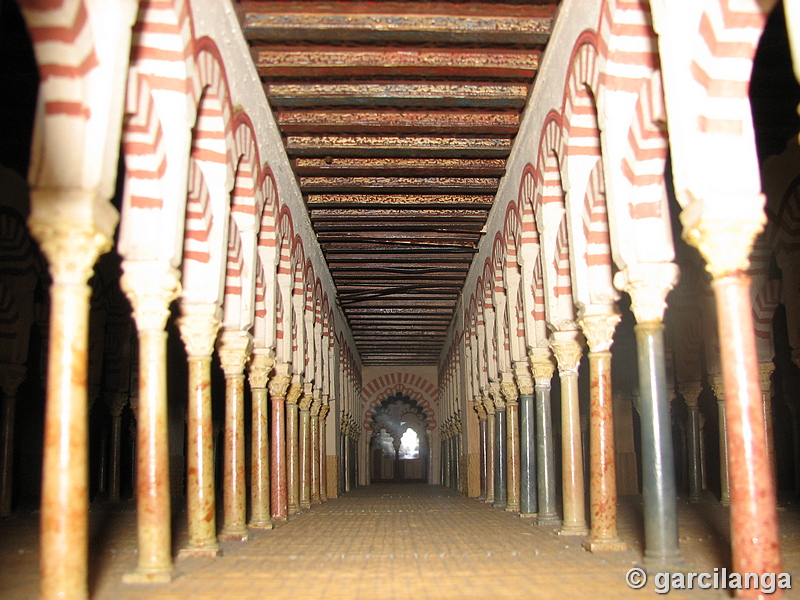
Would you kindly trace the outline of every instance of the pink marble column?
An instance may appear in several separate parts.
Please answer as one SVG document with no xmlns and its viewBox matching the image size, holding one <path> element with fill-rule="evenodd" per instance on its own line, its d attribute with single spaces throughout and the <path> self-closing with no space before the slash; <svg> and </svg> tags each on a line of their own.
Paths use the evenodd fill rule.
<svg viewBox="0 0 800 600">
<path fill-rule="evenodd" d="M 220 336 L 218 347 L 221 365 L 225 375 L 226 389 L 226 408 L 225 413 L 223 477 L 223 515 L 224 525 L 220 535 L 220 539 L 244 541 L 249 536 L 246 524 L 246 497 L 245 442 L 244 415 L 244 368 L 251 352 L 252 342 L 250 335 L 244 331 L 224 330 Z"/>
<path fill-rule="evenodd" d="M 303 391 L 302 376 L 295 374 L 286 397 L 286 451 L 287 473 L 288 514 L 292 515 L 298 513 L 300 509 L 300 463 L 299 456 L 300 446 L 298 402 Z"/>
<path fill-rule="evenodd" d="M 272 519 L 280 521 L 287 519 L 287 471 L 286 448 L 285 407 L 286 396 L 291 380 L 291 363 L 277 363 L 268 384 L 270 397 L 271 409 L 271 482 L 270 491 Z"/>
<path fill-rule="evenodd" d="M 270 481 L 268 415 L 267 381 L 269 373 L 274 365 L 274 360 L 266 349 L 256 348 L 249 366 L 249 379 L 252 399 L 251 452 L 251 515 L 248 527 L 255 529 L 272 529 L 272 524 L 270 513 Z"/>
<path fill-rule="evenodd" d="M 312 438 L 310 418 L 310 408 L 313 401 L 311 384 L 307 382 L 305 391 L 299 402 L 299 454 L 298 458 L 299 462 L 299 504 L 301 509 L 309 509 L 311 505 L 312 444 Z"/>
<path fill-rule="evenodd" d="M 0 366 L 0 389 L 3 395 L 0 417 L 0 517 L 11 515 L 13 481 L 13 462 L 15 410 L 17 390 L 25 379 L 26 369 L 23 365 L 6 364 Z"/>
<path fill-rule="evenodd" d="M 583 547 L 590 551 L 626 551 L 626 544 L 619 540 L 617 533 L 617 507 L 616 456 L 614 435 L 613 398 L 611 382 L 611 365 L 612 355 L 610 351 L 616 326 L 621 318 L 612 307 L 604 307 L 599 314 L 584 315 L 579 322 L 589 345 L 590 383 L 590 516 L 590 536 L 583 543 Z"/>
<path fill-rule="evenodd" d="M 188 533 L 188 546 L 179 550 L 179 557 L 217 556 L 220 552 L 217 540 L 216 523 L 216 501 L 215 497 L 211 384 L 211 366 L 214 343 L 220 326 L 215 305 L 198 306 L 182 303 L 182 315 L 177 322 L 187 353 L 188 371 L 187 441 L 186 446 L 187 455 L 186 484 Z"/>
<path fill-rule="evenodd" d="M 121 286 L 131 302 L 139 336 L 139 372 L 137 422 L 137 511 L 138 555 L 136 571 L 122 576 L 125 583 L 153 583 L 170 581 L 172 576 L 172 551 L 168 432 L 167 427 L 166 370 L 167 360 L 166 352 L 167 334 L 165 330 L 170 304 L 178 295 L 179 283 L 176 270 L 159 271 L 153 265 L 124 261 Z"/>
<path fill-rule="evenodd" d="M 778 532 L 775 485 L 769 460 L 764 425 L 764 410 L 761 395 L 750 295 L 750 278 L 740 272 L 716 277 L 712 283 L 716 299 L 720 345 L 726 402 L 731 510 L 732 569 L 739 573 L 781 573 L 780 540 Z M 740 590 L 739 597 L 764 598 L 760 590 Z M 770 597 L 782 596 L 778 592 Z"/>
</svg>

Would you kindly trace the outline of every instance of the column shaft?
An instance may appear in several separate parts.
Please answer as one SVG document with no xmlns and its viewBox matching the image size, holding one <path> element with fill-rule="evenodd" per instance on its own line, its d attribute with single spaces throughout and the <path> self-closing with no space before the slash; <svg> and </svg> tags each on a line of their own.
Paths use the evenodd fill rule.
<svg viewBox="0 0 800 600">
<path fill-rule="evenodd" d="M 689 502 L 699 502 L 702 497 L 701 443 L 700 432 L 700 420 L 699 407 L 690 405 L 688 408 L 688 437 L 687 441 L 689 464 Z"/>
<path fill-rule="evenodd" d="M 480 491 L 479 500 L 486 500 L 487 494 L 487 466 L 488 462 L 487 458 L 487 419 L 484 417 L 479 419 L 480 453 Z"/>
<path fill-rule="evenodd" d="M 321 471 L 320 466 L 320 423 L 318 414 L 311 413 L 311 500 L 312 504 L 321 504 L 320 485 L 320 475 Z"/>
<path fill-rule="evenodd" d="M 520 456 L 519 451 L 520 447 L 519 442 L 519 406 L 517 402 L 509 402 L 506 409 L 507 419 L 507 503 L 506 511 L 519 512 L 520 508 Z"/>
<path fill-rule="evenodd" d="M 591 551 L 624 551 L 627 545 L 617 538 L 617 495 L 612 391 L 611 386 L 611 351 L 589 352 L 590 372 L 590 501 L 591 527 L 589 539 L 584 542 L 584 547 Z"/>
<path fill-rule="evenodd" d="M 678 542 L 676 490 L 671 429 L 667 397 L 663 337 L 664 324 L 660 322 L 645 322 L 635 325 L 640 386 L 642 454 L 642 474 L 645 542 L 644 562 L 649 571 L 656 572 L 682 568 L 683 563 Z"/>
<path fill-rule="evenodd" d="M 285 402 L 285 397 L 279 397 L 271 395 L 271 468 L 271 515 L 274 520 L 285 520 L 287 516 L 287 463 L 286 459 Z"/>
<path fill-rule="evenodd" d="M 124 575 L 123 581 L 131 583 L 170 581 L 172 568 L 171 547 L 171 520 L 166 392 L 166 347 L 167 335 L 165 331 L 144 330 L 139 332 L 139 398 L 137 412 L 137 507 L 138 561 L 136 572 Z"/>
<path fill-rule="evenodd" d="M 778 573 L 782 572 L 777 521 L 776 494 L 765 438 L 763 406 L 761 396 L 750 296 L 750 279 L 745 275 L 738 274 L 715 278 L 712 284 L 716 298 L 720 345 L 726 401 L 726 415 L 728 430 L 728 452 L 730 470 L 732 568 L 740 573 Z M 763 597 L 758 590 L 742 590 L 741 597 Z"/>
<path fill-rule="evenodd" d="M 488 503 L 494 503 L 495 477 L 495 446 L 496 430 L 495 432 L 496 416 L 493 408 L 487 415 L 487 493 L 485 501 Z"/>
<path fill-rule="evenodd" d="M 220 535 L 222 539 L 247 540 L 246 513 L 245 453 L 244 406 L 244 374 L 231 375 L 226 372 L 226 407 L 224 437 L 225 443 L 223 470 L 223 500 L 224 526 Z"/>
<path fill-rule="evenodd" d="M 550 382 L 537 379 L 535 387 L 536 419 L 536 440 L 538 511 L 537 523 L 544 525 L 558 525 L 559 521 L 556 506 L 555 453 L 551 414 Z"/>
<path fill-rule="evenodd" d="M 494 496 L 493 507 L 498 508 L 505 509 L 507 505 L 507 467 L 506 452 L 507 438 L 506 406 L 502 407 L 496 407 L 495 420 L 495 452 L 494 465 L 495 469 L 494 488 Z"/>
<path fill-rule="evenodd" d="M 0 418 L 0 517 L 11 515 L 13 483 L 14 441 L 15 406 L 17 398 L 4 395 L 2 399 L 2 404 Z"/>
<path fill-rule="evenodd" d="M 42 600 L 61 599 L 87 599 L 88 529 L 88 477 L 87 388 L 86 377 L 88 340 L 89 286 L 85 284 L 56 284 L 51 287 L 51 297 L 47 392 L 45 410 L 40 543 L 40 587 Z"/>
<path fill-rule="evenodd" d="M 286 402 L 286 450 L 287 472 L 288 510 L 288 514 L 292 515 L 298 513 L 300 506 L 299 501 L 300 489 L 299 437 L 298 424 L 298 407 L 296 402 Z"/>
<path fill-rule="evenodd" d="M 121 453 L 122 431 L 122 419 L 121 414 L 113 414 L 111 422 L 110 466 L 109 477 L 109 501 L 117 503 L 120 499 L 120 491 L 121 483 L 120 479 L 121 471 Z"/>
<path fill-rule="evenodd" d="M 256 529 L 272 529 L 270 514 L 270 464 L 268 414 L 268 396 L 266 387 L 255 387 L 251 386 L 252 415 L 251 434 L 251 517 L 248 527 Z"/>
<path fill-rule="evenodd" d="M 187 460 L 187 489 L 188 547 L 180 551 L 180 556 L 215 556 L 219 553 L 216 532 L 216 512 L 213 452 L 213 430 L 211 400 L 211 356 L 200 356 L 188 358 L 189 373 Z"/>
<path fill-rule="evenodd" d="M 580 423 L 578 392 L 578 372 L 561 372 L 560 376 L 561 384 L 562 470 L 562 491 L 563 513 L 562 528 L 559 533 L 563 535 L 584 535 L 589 532 L 586 523 L 585 506 L 584 475 Z"/>
<path fill-rule="evenodd" d="M 300 479 L 299 484 L 299 504 L 300 508 L 307 509 L 311 507 L 311 453 L 311 444 L 310 415 L 309 410 L 305 409 L 299 411 L 299 456 L 298 458 L 300 467 L 299 472 Z"/>
<path fill-rule="evenodd" d="M 521 394 L 519 400 L 519 426 L 520 434 L 519 438 L 520 470 L 520 517 L 533 517 L 537 515 L 538 507 L 536 484 L 537 471 L 536 465 L 535 429 L 534 406 L 534 396 L 529 394 Z"/>
<path fill-rule="evenodd" d="M 720 398 L 717 403 L 718 408 L 719 430 L 720 479 L 720 503 L 724 506 L 730 506 L 730 493 L 728 455 L 727 424 L 725 398 Z"/>
</svg>

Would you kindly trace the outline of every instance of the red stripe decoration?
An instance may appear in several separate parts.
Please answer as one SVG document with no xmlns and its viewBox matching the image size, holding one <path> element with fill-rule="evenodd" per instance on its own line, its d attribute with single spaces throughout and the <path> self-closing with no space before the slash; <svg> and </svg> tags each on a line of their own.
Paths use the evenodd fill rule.
<svg viewBox="0 0 800 600">
<path fill-rule="evenodd" d="M 772 331 L 772 322 L 775 310 L 781 302 L 782 284 L 781 280 L 770 280 L 765 282 L 756 295 L 754 299 L 752 308 L 756 337 L 767 340 L 770 339 Z"/>
<path fill-rule="evenodd" d="M 556 298 L 565 295 L 571 295 L 572 293 L 570 270 L 569 245 L 567 229 L 566 213 L 562 219 L 557 235 L 553 263 L 557 279 L 553 291 Z"/>
<path fill-rule="evenodd" d="M 590 175 L 584 202 L 583 223 L 584 232 L 587 242 L 587 248 L 585 259 L 590 269 L 595 266 L 610 267 L 612 263 L 608 221 L 602 163 L 598 161 Z"/>
<path fill-rule="evenodd" d="M 197 262 L 205 264 L 210 263 L 211 249 L 209 242 L 213 219 L 210 206 L 210 200 L 208 188 L 202 171 L 192 159 L 189 169 L 189 188 L 187 197 L 184 242 L 184 262 Z M 185 268 L 184 277 L 192 277 L 193 270 Z"/>
</svg>

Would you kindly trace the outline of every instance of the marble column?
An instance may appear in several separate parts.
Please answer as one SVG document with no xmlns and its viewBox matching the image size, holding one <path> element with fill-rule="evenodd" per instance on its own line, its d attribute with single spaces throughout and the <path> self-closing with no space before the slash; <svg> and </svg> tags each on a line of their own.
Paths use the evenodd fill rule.
<svg viewBox="0 0 800 600">
<path fill-rule="evenodd" d="M 483 404 L 487 414 L 487 493 L 485 503 L 494 503 L 495 476 L 495 439 L 496 435 L 495 424 L 496 424 L 494 403 L 488 395 L 483 396 Z"/>
<path fill-rule="evenodd" d="M 537 478 L 538 512 L 537 523 L 546 526 L 556 526 L 560 525 L 556 507 L 555 452 L 552 429 L 551 406 L 551 380 L 556 368 L 549 348 L 532 348 L 529 354 L 529 359 L 533 373 L 535 384 L 535 411 Z"/>
<path fill-rule="evenodd" d="M 286 450 L 287 472 L 288 514 L 293 515 L 298 513 L 300 509 L 300 467 L 299 454 L 300 446 L 298 403 L 303 391 L 302 375 L 295 374 L 286 397 Z"/>
<path fill-rule="evenodd" d="M 717 399 L 719 431 L 720 484 L 720 503 L 724 506 L 730 506 L 730 492 L 728 462 L 728 449 L 726 416 L 725 393 L 723 382 L 723 378 L 721 374 L 715 374 L 710 377 L 710 384 Z"/>
<path fill-rule="evenodd" d="M 270 512 L 270 462 L 268 417 L 269 413 L 267 389 L 269 374 L 275 363 L 270 350 L 263 348 L 255 348 L 248 369 L 252 405 L 251 410 L 252 419 L 251 428 L 251 475 L 250 479 L 251 493 L 251 514 L 248 527 L 254 529 L 272 529 L 272 522 Z"/>
<path fill-rule="evenodd" d="M 106 401 L 108 405 L 111 419 L 110 462 L 108 492 L 108 498 L 109 502 L 115 503 L 120 501 L 121 476 L 122 419 L 122 412 L 128 403 L 128 392 L 112 392 L 106 396 Z"/>
<path fill-rule="evenodd" d="M 311 383 L 306 383 L 304 392 L 298 402 L 299 412 L 299 451 L 298 455 L 299 469 L 299 505 L 301 509 L 309 509 L 311 505 L 311 485 L 312 439 L 310 419 L 310 410 L 313 400 Z"/>
<path fill-rule="evenodd" d="M 536 518 L 538 514 L 536 448 L 534 395 L 534 384 L 530 368 L 527 361 L 514 362 L 516 383 L 519 391 L 519 429 L 520 509 L 520 517 L 527 518 Z"/>
<path fill-rule="evenodd" d="M 136 571 L 122 576 L 125 583 L 156 583 L 170 581 L 172 576 L 172 542 L 166 380 L 167 358 L 166 354 L 167 338 L 165 327 L 170 314 L 170 304 L 178 296 L 180 287 L 177 270 L 171 268 L 158 270 L 154 264 L 125 260 L 123 264 L 123 274 L 120 283 L 133 308 L 133 316 L 138 330 L 139 346 L 139 371 L 137 421 L 137 515 L 138 555 Z"/>
<path fill-rule="evenodd" d="M 582 347 L 578 339 L 579 333 L 575 331 L 559 331 L 552 334 L 551 348 L 556 358 L 561 382 L 562 464 L 562 489 L 563 519 L 559 535 L 585 535 L 589 532 L 586 524 L 585 507 L 584 476 L 582 448 L 580 433 L 580 419 L 578 395 L 578 371 L 582 354 Z"/>
<path fill-rule="evenodd" d="M 6 364 L 0 366 L 0 389 L 2 393 L 2 403 L 0 417 L 0 517 L 10 516 L 12 507 L 14 448 L 15 410 L 17 392 L 19 387 L 25 379 L 26 373 L 26 367 L 22 365 Z"/>
<path fill-rule="evenodd" d="M 325 503 L 328 499 L 328 488 L 327 455 L 327 418 L 330 408 L 328 395 L 323 395 L 319 416 L 319 459 L 320 501 Z"/>
<path fill-rule="evenodd" d="M 506 402 L 507 434 L 506 440 L 507 488 L 507 503 L 506 510 L 510 512 L 520 512 L 520 449 L 519 426 L 519 391 L 511 373 L 501 373 L 501 389 Z"/>
<path fill-rule="evenodd" d="M 287 392 L 291 382 L 291 363 L 277 363 L 268 382 L 271 407 L 271 474 L 270 498 L 271 502 L 271 515 L 273 520 L 281 521 L 287 519 L 288 494 L 287 477 L 285 403 Z"/>
<path fill-rule="evenodd" d="M 489 388 L 495 409 L 494 463 L 494 496 L 493 507 L 503 509 L 507 508 L 507 488 L 506 431 L 507 425 L 506 416 L 506 405 L 501 390 L 500 382 L 490 382 Z"/>
<path fill-rule="evenodd" d="M 687 429 L 688 478 L 689 488 L 689 502 L 696 503 L 702 501 L 702 479 L 701 454 L 700 415 L 698 400 L 702 389 L 700 382 L 679 382 L 679 392 L 683 397 L 688 408 Z"/>
<path fill-rule="evenodd" d="M 478 498 L 480 500 L 486 500 L 487 492 L 487 413 L 478 395 L 473 403 L 473 407 L 478 416 L 479 427 L 480 481 L 480 492 Z"/>
<path fill-rule="evenodd" d="M 773 476 L 773 480 L 777 481 L 777 468 L 774 441 L 774 432 L 772 410 L 772 399 L 771 376 L 775 369 L 774 362 L 760 362 L 758 366 L 759 368 L 760 383 L 764 416 L 764 428 L 768 459 Z"/>
<path fill-rule="evenodd" d="M 186 486 L 188 531 L 188 546 L 179 551 L 179 557 L 204 556 L 215 556 L 219 554 L 216 530 L 216 515 L 211 384 L 211 363 L 215 340 L 221 324 L 217 316 L 218 309 L 216 305 L 201 306 L 182 303 L 182 315 L 177 322 L 186 350 L 188 363 L 187 452 L 187 482 Z"/>
<path fill-rule="evenodd" d="M 225 446 L 223 468 L 223 527 L 219 539 L 245 541 L 248 536 L 246 521 L 247 495 L 246 484 L 244 410 L 244 370 L 252 350 L 252 336 L 247 332 L 235 330 L 223 330 L 217 343 L 217 348 L 221 365 L 225 375 L 226 391 L 225 427 L 224 432 Z"/>
<path fill-rule="evenodd" d="M 586 314 L 581 317 L 579 323 L 589 346 L 590 384 L 589 446 L 590 450 L 590 536 L 583 543 L 583 547 L 591 552 L 606 551 L 624 551 L 628 546 L 617 537 L 617 506 L 616 455 L 614 435 L 613 402 L 611 375 L 611 348 L 614 332 L 621 316 L 611 307 L 604 307 L 609 311 L 598 314 Z"/>
<path fill-rule="evenodd" d="M 316 395 L 310 410 L 311 460 L 311 471 L 310 475 L 311 491 L 311 504 L 320 504 L 321 500 L 320 477 L 321 473 L 320 452 L 320 421 L 319 417 L 322 401 L 320 397 Z"/>
</svg>

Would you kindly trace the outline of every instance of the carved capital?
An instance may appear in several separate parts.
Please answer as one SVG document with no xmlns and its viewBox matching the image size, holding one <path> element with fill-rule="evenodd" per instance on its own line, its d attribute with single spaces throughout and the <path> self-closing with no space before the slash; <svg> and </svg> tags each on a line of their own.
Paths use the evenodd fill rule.
<svg viewBox="0 0 800 600">
<path fill-rule="evenodd" d="M 133 316 L 139 332 L 159 332 L 164 330 L 170 314 L 170 303 L 179 296 L 181 288 L 178 271 L 172 267 L 156 261 L 131 261 L 125 260 L 122 264 L 123 274 L 120 279 L 120 285 L 133 307 Z"/>
<path fill-rule="evenodd" d="M 614 333 L 617 325 L 621 319 L 620 315 L 615 311 L 613 307 L 607 307 L 614 312 L 608 312 L 592 314 L 585 314 L 578 319 L 578 323 L 586 339 L 591 352 L 609 352 L 613 341 Z"/>
<path fill-rule="evenodd" d="M 688 407 L 694 407 L 698 406 L 698 399 L 702 389 L 701 382 L 679 382 L 678 386 L 680 394 L 682 395 Z"/>
<path fill-rule="evenodd" d="M 266 388 L 270 372 L 275 364 L 275 361 L 269 349 L 258 348 L 253 351 L 248 368 L 248 376 L 251 389 L 262 389 Z"/>
<path fill-rule="evenodd" d="M 657 322 L 663 321 L 666 304 L 666 297 L 678 281 L 679 273 L 678 265 L 671 263 L 634 263 L 627 266 L 624 270 L 617 272 L 614 278 L 614 284 L 617 289 L 627 292 L 631 298 L 631 309 L 635 316 L 638 323 Z"/>
<path fill-rule="evenodd" d="M 20 385 L 25 381 L 27 370 L 24 365 L 10 364 L 2 364 L 0 367 L 0 389 L 5 397 L 10 398 L 15 398 Z"/>
<path fill-rule="evenodd" d="M 248 332 L 237 330 L 223 330 L 218 339 L 217 344 L 217 348 L 221 365 L 226 377 L 242 375 L 250 355 L 252 348 L 252 335 Z"/>
<path fill-rule="evenodd" d="M 689 244 L 697 248 L 706 261 L 706 269 L 714 279 L 737 272 L 746 272 L 750 266 L 749 258 L 754 241 L 766 223 L 766 215 L 763 209 L 766 197 L 762 194 L 727 195 L 723 198 L 695 198 L 687 192 L 691 202 L 681 213 L 680 217 L 683 225 L 683 239 Z"/>
<path fill-rule="evenodd" d="M 319 410 L 319 418 L 321 422 L 325 420 L 330 411 L 330 407 L 328 403 L 323 396 L 323 403 Z"/>
<path fill-rule="evenodd" d="M 577 332 L 572 331 L 570 332 L 553 332 L 553 338 L 550 343 L 550 347 L 555 355 L 560 375 L 577 374 L 578 372 L 583 350 L 582 344 L 577 340 Z"/>
<path fill-rule="evenodd" d="M 494 403 L 491 398 L 487 395 L 488 396 L 484 396 L 482 402 L 487 414 L 487 416 L 491 416 L 495 415 L 495 407 Z"/>
<path fill-rule="evenodd" d="M 179 329 L 181 338 L 185 346 L 188 357 L 207 357 L 213 354 L 214 346 L 221 323 L 218 317 L 219 308 L 215 305 L 201 305 L 185 303 L 181 303 L 181 310 L 182 316 L 175 320 Z"/>
<path fill-rule="evenodd" d="M 297 402 L 300 411 L 304 412 L 308 412 L 310 409 L 314 399 L 309 390 L 304 390 L 303 394 L 302 394 Z M 305 388 L 307 386 L 310 384 L 306 384 Z"/>
<path fill-rule="evenodd" d="M 319 417 L 321 413 L 322 403 L 322 399 L 318 396 L 313 396 L 312 403 L 310 408 L 311 416 L 314 417 Z"/>
<path fill-rule="evenodd" d="M 516 404 L 519 396 L 519 391 L 513 379 L 513 375 L 510 373 L 501 373 L 501 381 L 500 385 L 502 394 L 508 404 Z"/>
<path fill-rule="evenodd" d="M 771 388 L 771 376 L 775 369 L 774 362 L 771 361 L 767 362 L 759 362 L 759 372 L 761 389 L 763 394 L 769 395 Z"/>
<path fill-rule="evenodd" d="M 514 363 L 514 373 L 517 387 L 520 395 L 533 395 L 534 391 L 534 384 L 529 364 L 525 361 L 519 361 Z"/>
<path fill-rule="evenodd" d="M 486 409 L 481 401 L 477 401 L 472 403 L 474 409 L 477 414 L 479 420 L 485 420 L 487 415 Z"/>
<path fill-rule="evenodd" d="M 494 381 L 489 382 L 489 393 L 494 404 L 495 409 L 504 409 L 506 404 L 504 399 L 502 393 L 500 382 Z"/>
<path fill-rule="evenodd" d="M 542 386 L 549 387 L 553 375 L 556 367 L 553 358 L 552 351 L 548 348 L 542 348 L 536 347 L 529 350 L 529 359 L 533 373 L 534 379 L 537 386 Z"/>
<path fill-rule="evenodd" d="M 49 270 L 54 283 L 67 285 L 86 284 L 93 274 L 93 267 L 100 255 L 109 251 L 112 246 L 112 239 L 92 227 L 64 220 L 36 220 L 32 218 L 28 221 L 30 233 L 37 241 L 41 250 L 48 260 Z"/>
<path fill-rule="evenodd" d="M 297 404 L 299 399 L 303 393 L 304 387 L 302 381 L 302 375 L 295 374 L 292 379 L 292 382 L 289 388 L 288 392 L 286 396 L 286 404 Z"/>
<path fill-rule="evenodd" d="M 286 397 L 287 391 L 291 382 L 291 363 L 277 363 L 274 368 L 268 384 L 270 396 L 277 399 Z"/>
<path fill-rule="evenodd" d="M 722 374 L 716 374 L 709 377 L 709 382 L 716 397 L 720 402 L 724 402 L 725 400 L 724 383 Z"/>
<path fill-rule="evenodd" d="M 119 417 L 127 404 L 129 397 L 127 393 L 117 392 L 111 392 L 105 394 L 104 398 L 109 410 L 109 413 L 114 417 Z"/>
</svg>

